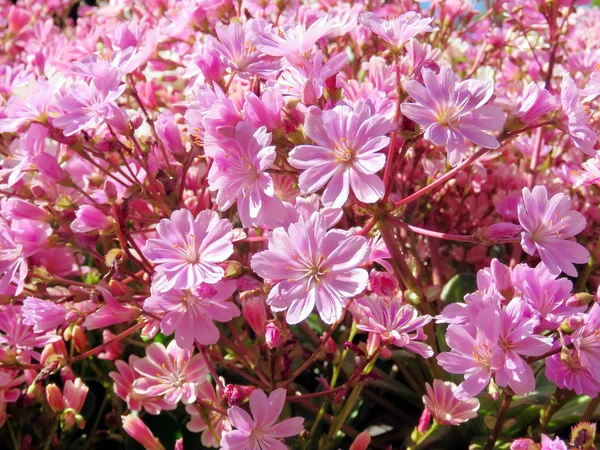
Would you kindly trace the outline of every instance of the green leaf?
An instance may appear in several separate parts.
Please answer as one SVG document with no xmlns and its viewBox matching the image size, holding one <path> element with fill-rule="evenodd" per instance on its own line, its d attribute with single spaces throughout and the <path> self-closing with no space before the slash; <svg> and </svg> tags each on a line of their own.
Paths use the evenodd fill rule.
<svg viewBox="0 0 600 450">
<path fill-rule="evenodd" d="M 477 288 L 476 278 L 475 274 L 469 273 L 456 274 L 452 279 L 451 278 L 444 287 L 441 294 L 441 300 L 446 304 L 460 302 L 464 300 L 465 295 L 474 292 Z"/>
</svg>

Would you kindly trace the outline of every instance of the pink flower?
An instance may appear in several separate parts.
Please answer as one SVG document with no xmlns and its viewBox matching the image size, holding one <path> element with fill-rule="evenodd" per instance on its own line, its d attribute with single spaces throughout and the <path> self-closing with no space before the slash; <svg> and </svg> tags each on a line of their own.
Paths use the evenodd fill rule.
<svg viewBox="0 0 600 450">
<path fill-rule="evenodd" d="M 179 348 L 190 349 L 196 341 L 202 345 L 211 345 L 217 343 L 219 336 L 219 330 L 212 321 L 227 322 L 240 315 L 239 309 L 231 302 L 227 301 L 232 296 L 236 289 L 235 281 L 222 281 L 214 285 L 201 284 L 190 290 L 184 290 L 174 289 L 169 291 L 157 293 L 144 301 L 144 310 L 159 315 L 164 315 L 161 321 L 161 331 L 168 336 L 175 332 L 175 339 Z"/>
<path fill-rule="evenodd" d="M 60 390 L 56 385 L 52 384 L 48 385 L 46 391 L 48 402 L 53 409 L 58 412 L 62 412 L 62 416 L 67 429 L 72 428 L 75 424 L 82 430 L 85 426 L 85 421 L 80 414 L 86 399 L 89 389 L 79 377 L 74 381 L 68 380 L 65 382 L 61 396 Z"/>
<path fill-rule="evenodd" d="M 289 23 L 281 27 L 277 31 L 273 30 L 270 32 L 258 37 L 256 41 L 260 49 L 264 54 L 279 58 L 285 57 L 293 65 L 297 67 L 302 67 L 314 52 L 314 46 L 320 39 L 334 32 L 336 28 L 336 22 L 327 15 L 316 20 L 307 28 L 302 24 Z"/>
<path fill-rule="evenodd" d="M 237 73 L 244 77 L 255 75 L 266 76 L 275 70 L 278 66 L 277 62 L 269 59 L 265 59 L 255 44 L 255 40 L 264 33 L 270 31 L 271 26 L 261 19 L 249 20 L 243 24 L 232 22 L 226 25 L 220 23 L 216 25 L 215 30 L 218 40 L 210 36 L 210 40 L 215 49 L 220 55 L 224 63 Z"/>
<path fill-rule="evenodd" d="M 182 142 L 180 132 L 174 117 L 170 112 L 166 112 L 159 115 L 155 122 L 155 126 L 157 134 L 165 147 L 174 155 L 183 155 L 185 152 L 185 148 Z"/>
<path fill-rule="evenodd" d="M 98 289 L 104 301 L 100 307 L 86 317 L 83 326 L 89 330 L 107 327 L 114 324 L 129 322 L 139 317 L 141 312 L 137 306 L 127 304 L 123 304 L 113 297 L 109 290 L 102 286 L 97 286 Z"/>
<path fill-rule="evenodd" d="M 93 206 L 89 205 L 82 205 L 76 212 L 76 219 L 71 224 L 71 229 L 76 233 L 86 233 L 94 231 L 107 231 L 113 224 L 111 218 L 104 213 Z"/>
<path fill-rule="evenodd" d="M 588 314 L 584 316 L 584 321 L 583 325 L 573 332 L 571 336 L 572 341 L 582 366 L 587 368 L 599 383 L 600 380 L 600 304 L 595 303 L 592 307 Z"/>
<path fill-rule="evenodd" d="M 105 72 L 102 77 L 95 78 L 88 82 L 78 80 L 71 85 L 67 94 L 58 101 L 64 112 L 62 116 L 53 119 L 52 123 L 55 127 L 63 129 L 65 136 L 69 136 L 83 130 L 93 130 L 105 121 L 121 131 L 125 122 L 122 112 L 115 102 L 125 91 L 126 85 L 120 85 L 121 73 L 115 70 Z"/>
<path fill-rule="evenodd" d="M 153 435 L 151 431 L 139 417 L 133 414 L 128 414 L 130 415 L 122 416 L 123 428 L 127 433 L 130 436 L 142 445 L 147 450 L 164 450 L 164 448 L 158 439 Z"/>
<path fill-rule="evenodd" d="M 455 384 L 450 382 L 435 379 L 432 386 L 428 383 L 425 384 L 427 394 L 423 396 L 423 402 L 425 406 L 431 413 L 435 421 L 440 425 L 451 425 L 456 426 L 476 417 L 480 405 L 478 400 L 474 398 L 469 398 L 463 401 L 459 400 L 454 396 L 454 392 L 457 388 Z"/>
<path fill-rule="evenodd" d="M 134 367 L 136 361 L 140 359 L 138 356 L 130 355 L 128 360 L 129 364 L 127 362 L 120 360 L 115 361 L 116 371 L 109 372 L 109 377 L 114 380 L 113 389 L 115 394 L 127 403 L 127 407 L 134 411 L 141 411 L 143 409 L 149 413 L 157 416 L 161 410 L 169 410 L 174 409 L 176 405 L 171 405 L 167 403 L 160 397 L 151 397 L 136 393 L 133 388 L 133 383 L 141 376 Z"/>
<path fill-rule="evenodd" d="M 487 308 L 478 313 L 472 326 L 452 324 L 447 328 L 446 341 L 452 352 L 441 352 L 437 358 L 439 363 L 448 373 L 465 374 L 465 379 L 454 392 L 457 399 L 464 400 L 476 396 L 487 387 L 495 372 L 504 367 L 505 361 L 505 355 L 503 350 L 498 344 L 501 329 L 500 312 L 495 308 Z"/>
<path fill-rule="evenodd" d="M 412 39 L 419 34 L 426 32 L 429 33 L 439 29 L 430 25 L 434 18 L 423 18 L 420 14 L 413 11 L 410 11 L 390 19 L 383 19 L 373 13 L 369 12 L 362 14 L 359 19 L 362 24 L 385 41 L 390 46 L 392 51 L 399 51 L 403 48 L 404 44 Z"/>
<path fill-rule="evenodd" d="M 557 107 L 555 98 L 545 89 L 539 86 L 535 83 L 531 82 L 525 87 L 518 104 L 511 113 L 511 116 L 519 120 L 520 124 L 523 126 L 531 125 L 537 122 L 543 116 L 554 110 Z"/>
<path fill-rule="evenodd" d="M 402 103 L 401 108 L 403 114 L 423 127 L 425 131 L 424 138 L 439 146 L 446 146 L 448 153 L 448 161 L 453 167 L 461 161 L 465 148 L 465 139 L 485 148 L 498 148 L 500 144 L 496 138 L 484 132 L 483 130 L 501 130 L 505 121 L 503 112 L 497 107 L 488 103 L 494 92 L 493 83 L 473 79 L 457 82 L 457 78 L 450 68 L 442 68 L 438 75 L 430 69 L 422 69 L 424 85 L 414 80 L 406 81 L 404 88 L 417 103 Z"/>
<path fill-rule="evenodd" d="M 218 191 L 216 201 L 221 211 L 227 210 L 236 202 L 239 215 L 244 227 L 261 226 L 277 227 L 283 225 L 286 212 L 282 201 L 275 197 L 273 178 L 266 171 L 272 165 L 276 158 L 275 146 L 270 145 L 272 137 L 263 126 L 256 130 L 250 123 L 240 122 L 235 129 L 235 135 L 233 139 L 226 139 L 219 143 L 222 150 L 216 153 L 208 178 L 210 189 Z"/>
<path fill-rule="evenodd" d="M 559 388 L 572 390 L 578 395 L 585 394 L 594 399 L 600 393 L 600 383 L 588 368 L 583 366 L 575 350 L 568 350 L 564 355 L 559 353 L 546 358 L 546 368 L 545 373 L 548 380 L 556 384 Z"/>
<path fill-rule="evenodd" d="M 579 175 L 577 180 L 576 187 L 583 185 L 595 185 L 600 186 L 600 153 L 596 153 L 595 157 L 589 159 L 582 164 L 582 171 Z"/>
<path fill-rule="evenodd" d="M 202 283 L 216 284 L 224 275 L 224 270 L 219 264 L 227 259 L 233 252 L 232 240 L 233 236 L 231 223 L 225 219 L 219 219 L 217 212 L 203 211 L 194 219 L 192 213 L 184 208 L 172 213 L 170 219 L 162 219 L 156 228 L 160 239 L 149 239 L 141 251 L 152 263 L 156 264 L 152 287 L 155 292 L 164 292 L 173 288 L 180 289 L 190 289 Z"/>
<path fill-rule="evenodd" d="M 281 388 L 274 390 L 268 397 L 262 390 L 253 390 L 249 401 L 252 417 L 245 410 L 235 405 L 228 410 L 228 415 L 232 425 L 235 429 L 224 434 L 221 443 L 223 450 L 234 450 L 281 449 L 288 448 L 281 443 L 280 439 L 296 435 L 302 431 L 304 418 L 298 417 L 290 418 L 275 424 L 284 406 L 286 394 L 286 390 Z"/>
<path fill-rule="evenodd" d="M 231 424 L 227 415 L 222 414 L 213 409 L 205 408 L 203 412 L 205 412 L 214 433 L 214 435 L 198 409 L 197 405 L 186 405 L 186 412 L 191 415 L 191 419 L 186 425 L 187 429 L 194 433 L 202 432 L 201 438 L 201 442 L 204 447 L 219 448 L 220 446 L 219 440 L 221 440 L 224 434 L 232 430 Z M 199 394 L 204 402 L 208 403 L 218 408 L 221 408 L 222 399 L 209 382 L 206 382 L 199 386 Z"/>
<path fill-rule="evenodd" d="M 433 351 L 430 346 L 421 342 L 427 338 L 422 328 L 433 319 L 428 315 L 419 316 L 418 312 L 411 305 L 403 304 L 393 298 L 386 298 L 375 295 L 358 298 L 353 305 L 355 309 L 353 313 L 359 330 L 369 332 L 370 337 L 375 336 L 376 341 L 385 344 L 392 344 L 398 347 L 404 348 L 420 355 L 425 358 L 433 357 Z"/>
<path fill-rule="evenodd" d="M 590 76 L 590 78 L 586 86 L 581 92 L 582 95 L 586 95 L 583 101 L 588 102 L 594 100 L 600 93 L 600 71 L 594 71 Z"/>
<path fill-rule="evenodd" d="M 29 296 L 24 300 L 21 310 L 23 317 L 23 324 L 33 326 L 33 331 L 40 333 L 58 328 L 67 322 L 66 317 L 67 313 L 71 310 L 67 303 L 58 304 L 48 300 L 42 300 Z"/>
<path fill-rule="evenodd" d="M 518 208 L 519 221 L 524 230 L 522 234 L 521 244 L 526 254 L 533 255 L 538 252 L 542 260 L 552 274 L 558 274 L 562 271 L 571 276 L 577 276 L 577 270 L 572 263 L 584 263 L 588 261 L 589 253 L 586 248 L 571 239 L 585 228 L 586 221 L 583 215 L 576 211 L 570 210 L 571 204 L 570 198 L 562 193 L 558 193 L 549 200 L 545 186 L 535 186 L 531 192 L 528 188 L 523 188 L 523 199 Z"/>
<path fill-rule="evenodd" d="M 15 370 L 10 370 L 0 369 L 0 428 L 4 425 L 8 416 L 6 410 L 7 404 L 16 402 L 19 398 L 21 394 L 21 389 L 18 387 L 25 382 L 25 376 L 19 375 L 19 371 Z"/>
<path fill-rule="evenodd" d="M 305 193 L 313 193 L 327 185 L 322 197 L 324 205 L 338 208 L 342 207 L 348 198 L 351 187 L 358 200 L 367 203 L 374 203 L 382 197 L 385 185 L 376 173 L 384 167 L 386 156 L 379 151 L 389 145 L 389 137 L 384 135 L 394 129 L 394 124 L 374 112 L 373 105 L 369 102 L 358 102 L 354 109 L 344 105 L 338 105 L 331 110 L 321 111 L 315 108 L 311 109 L 305 121 L 306 135 L 314 141 L 315 145 L 300 145 L 293 149 L 288 160 L 293 167 L 304 169 L 299 178 L 300 189 Z"/>
<path fill-rule="evenodd" d="M 11 282 L 17 283 L 15 295 L 19 295 L 23 291 L 24 285 L 28 272 L 28 266 L 23 245 L 18 240 L 5 219 L 0 218 L 0 292 L 6 291 Z"/>
<path fill-rule="evenodd" d="M 251 263 L 252 269 L 261 277 L 278 281 L 269 294 L 267 302 L 275 312 L 287 310 L 286 320 L 290 324 L 296 324 L 307 318 L 316 305 L 322 320 L 330 324 L 340 319 L 344 307 L 348 299 L 361 293 L 366 286 L 368 279 L 367 271 L 358 267 L 367 260 L 370 250 L 364 237 L 358 236 L 347 236 L 337 230 L 327 231 L 319 213 L 314 213 L 309 221 L 302 220 L 289 226 L 287 231 L 282 228 L 275 229 L 269 237 L 269 249 L 253 256 Z"/>
<path fill-rule="evenodd" d="M 594 147 L 598 138 L 597 134 L 590 128 L 588 115 L 581 104 L 581 93 L 568 73 L 563 76 L 561 87 L 561 95 L 562 115 L 561 120 L 566 131 L 571 138 L 575 146 L 588 155 L 593 156 L 595 153 Z"/>
<path fill-rule="evenodd" d="M 196 399 L 198 394 L 198 385 L 206 380 L 208 372 L 203 356 L 199 354 L 192 356 L 194 350 L 188 350 L 178 347 L 175 341 L 171 341 L 166 349 L 161 343 L 152 343 L 146 350 L 146 357 L 133 362 L 133 367 L 141 376 L 133 382 L 133 389 L 136 394 L 152 397 L 162 397 L 167 404 L 174 405 L 181 401 L 185 404 L 193 403 Z"/>
</svg>

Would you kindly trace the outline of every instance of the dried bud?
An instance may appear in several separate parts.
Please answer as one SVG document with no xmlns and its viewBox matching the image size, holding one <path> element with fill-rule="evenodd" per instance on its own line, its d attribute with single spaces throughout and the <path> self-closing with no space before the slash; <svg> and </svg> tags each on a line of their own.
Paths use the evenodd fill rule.
<svg viewBox="0 0 600 450">
<path fill-rule="evenodd" d="M 570 444 L 579 450 L 591 450 L 595 449 L 594 443 L 596 434 L 596 424 L 587 422 L 581 422 L 573 427 L 571 431 L 571 437 Z"/>
<path fill-rule="evenodd" d="M 280 342 L 281 338 L 281 334 L 279 329 L 274 322 L 269 322 L 266 324 L 265 339 L 267 346 L 271 349 L 277 348 Z"/>
<path fill-rule="evenodd" d="M 495 401 L 499 398 L 500 391 L 499 388 L 493 379 L 491 379 L 488 388 L 488 395 L 491 399 Z"/>
<path fill-rule="evenodd" d="M 358 346 L 348 341 L 343 344 L 343 348 L 351 350 L 359 356 L 364 356 L 365 354 Z"/>
<path fill-rule="evenodd" d="M 244 272 L 244 270 L 243 266 L 240 262 L 234 261 L 230 261 L 225 271 L 225 278 L 237 278 L 241 276 Z"/>
<path fill-rule="evenodd" d="M 247 392 L 247 388 L 237 385 L 229 384 L 225 386 L 223 393 L 224 399 L 228 402 L 229 407 L 241 405 L 244 401 L 247 393 L 249 397 L 250 392 Z"/>
</svg>

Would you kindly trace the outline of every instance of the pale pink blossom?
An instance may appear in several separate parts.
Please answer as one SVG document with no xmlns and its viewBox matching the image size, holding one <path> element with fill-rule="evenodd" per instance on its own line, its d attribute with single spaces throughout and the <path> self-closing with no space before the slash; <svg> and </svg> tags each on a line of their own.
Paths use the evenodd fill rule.
<svg viewBox="0 0 600 450">
<path fill-rule="evenodd" d="M 227 322 L 240 315 L 240 311 L 233 302 L 228 301 L 236 290 L 235 281 L 222 281 L 214 285 L 202 284 L 188 290 L 173 289 L 169 291 L 156 293 L 144 301 L 144 310 L 162 316 L 161 329 L 164 334 L 171 335 L 174 331 L 177 344 L 180 348 L 189 349 L 197 342 L 203 345 L 211 345 L 217 343 L 219 336 L 219 330 L 212 321 Z"/>
<path fill-rule="evenodd" d="M 385 41 L 390 46 L 393 51 L 400 51 L 406 43 L 418 35 L 425 32 L 430 33 L 435 31 L 439 28 L 430 25 L 434 18 L 423 18 L 420 14 L 413 11 L 410 11 L 389 19 L 384 19 L 378 16 L 374 13 L 368 12 L 361 15 L 359 21 L 366 27 Z"/>
<path fill-rule="evenodd" d="M 558 274 L 562 271 L 571 276 L 577 276 L 577 271 L 573 263 L 581 264 L 587 262 L 589 255 L 588 250 L 572 238 L 586 228 L 586 220 L 582 214 L 577 211 L 571 210 L 571 198 L 561 193 L 555 194 L 550 200 L 545 186 L 535 186 L 531 192 L 528 188 L 523 188 L 523 199 L 518 208 L 519 221 L 524 230 L 521 235 L 521 244 L 526 254 L 533 255 L 537 252 L 548 269 L 553 274 Z"/>
<path fill-rule="evenodd" d="M 342 207 L 350 195 L 350 188 L 359 201 L 367 203 L 374 203 L 383 196 L 384 189 L 383 182 L 377 172 L 384 168 L 386 156 L 380 151 L 388 146 L 390 138 L 385 135 L 394 128 L 394 124 L 378 114 L 374 113 L 373 106 L 370 102 L 358 102 L 354 108 L 340 104 L 331 110 L 321 111 L 315 108 L 310 110 L 305 122 L 306 134 L 314 141 L 314 145 L 301 145 L 294 148 L 289 156 L 288 162 L 296 168 L 304 169 L 299 178 L 300 189 L 305 193 L 312 193 L 326 186 L 322 198 L 324 205 L 337 208 Z"/>
<path fill-rule="evenodd" d="M 216 212 L 202 211 L 195 219 L 190 211 L 186 209 L 181 209 L 172 213 L 170 219 L 162 219 L 156 228 L 160 239 L 149 239 L 141 252 L 152 262 L 156 265 L 152 288 L 157 292 L 164 292 L 174 288 L 179 289 L 190 289 L 202 283 L 216 284 L 224 275 L 224 270 L 219 264 L 227 259 L 233 252 L 232 238 L 232 224 L 226 219 L 220 219 Z"/>
<path fill-rule="evenodd" d="M 136 394 L 152 397 L 162 397 L 167 404 L 175 405 L 180 401 L 187 405 L 194 402 L 198 395 L 198 386 L 205 381 L 208 374 L 208 370 L 203 356 L 199 354 L 193 355 L 193 350 L 188 350 L 178 347 L 175 341 L 171 341 L 166 349 L 161 343 L 152 343 L 146 350 L 146 357 L 133 362 L 133 367 L 141 376 L 133 382 L 133 389 Z"/>
<path fill-rule="evenodd" d="M 260 276 L 278 282 L 270 291 L 267 302 L 275 312 L 287 310 L 286 320 L 291 325 L 305 320 L 316 306 L 323 321 L 333 323 L 341 317 L 343 308 L 350 298 L 361 293 L 367 285 L 368 277 L 367 271 L 358 267 L 368 259 L 370 251 L 365 238 L 360 236 L 347 236 L 335 230 L 327 231 L 323 220 L 319 213 L 314 213 L 309 221 L 302 220 L 289 226 L 287 230 L 278 227 L 269 235 L 269 249 L 253 256 L 251 263 L 252 269 Z"/>
<path fill-rule="evenodd" d="M 467 140 L 486 148 L 498 148 L 500 144 L 495 137 L 485 132 L 501 130 L 505 121 L 503 112 L 497 107 L 489 103 L 495 90 L 492 83 L 473 79 L 459 81 L 451 68 L 442 68 L 439 74 L 429 69 L 422 69 L 424 85 L 414 80 L 407 81 L 403 86 L 416 103 L 403 103 L 401 107 L 402 113 L 410 119 L 422 126 L 424 130 L 424 138 L 439 146 L 447 147 L 449 163 L 454 166 L 460 162 L 464 153 Z"/>
<path fill-rule="evenodd" d="M 129 435 L 143 446 L 147 450 L 164 450 L 164 448 L 160 442 L 152 433 L 152 432 L 139 417 L 133 414 L 130 414 L 122 417 L 123 428 L 126 432 Z"/>
<path fill-rule="evenodd" d="M 457 426 L 467 421 L 476 417 L 480 405 L 478 400 L 474 398 L 468 398 L 464 400 L 459 400 L 453 395 L 457 387 L 454 383 L 435 379 L 432 385 L 425 383 L 426 395 L 423 396 L 423 402 L 425 406 L 431 413 L 435 421 L 440 425 L 452 425 Z"/>
<path fill-rule="evenodd" d="M 571 138 L 575 146 L 586 154 L 592 156 L 595 154 L 594 146 L 598 140 L 598 136 L 589 126 L 589 117 L 581 104 L 581 93 L 568 73 L 563 76 L 561 87 L 561 99 L 562 111 L 560 119 L 566 131 Z"/>
<path fill-rule="evenodd" d="M 288 448 L 281 443 L 280 439 L 297 435 L 302 431 L 304 419 L 300 417 L 293 417 L 276 423 L 283 409 L 287 390 L 281 388 L 275 390 L 268 396 L 262 391 L 257 389 L 252 392 L 249 403 L 252 416 L 243 409 L 237 406 L 231 407 L 227 412 L 232 425 L 235 429 L 224 434 L 221 443 L 223 450 L 281 450 Z"/>
</svg>

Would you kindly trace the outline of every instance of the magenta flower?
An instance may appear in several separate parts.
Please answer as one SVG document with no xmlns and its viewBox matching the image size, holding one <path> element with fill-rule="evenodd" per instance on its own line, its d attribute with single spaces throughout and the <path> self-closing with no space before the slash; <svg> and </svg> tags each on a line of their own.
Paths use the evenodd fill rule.
<svg viewBox="0 0 600 450">
<path fill-rule="evenodd" d="M 523 199 L 518 208 L 519 221 L 524 230 L 522 234 L 521 244 L 525 252 L 530 255 L 534 255 L 537 251 L 550 272 L 557 275 L 562 271 L 571 276 L 577 276 L 577 270 L 572 263 L 584 263 L 588 261 L 589 253 L 587 249 L 575 241 L 570 239 L 582 231 L 586 225 L 586 220 L 582 214 L 570 209 L 571 201 L 569 197 L 561 193 L 556 194 L 549 201 L 546 188 L 542 186 L 535 186 L 531 192 L 528 188 L 523 188 Z"/>
<path fill-rule="evenodd" d="M 500 337 L 501 327 L 500 312 L 495 308 L 488 308 L 481 311 L 476 317 L 473 326 L 452 324 L 447 328 L 446 341 L 452 351 L 440 353 L 437 358 L 440 365 L 448 372 L 458 374 L 465 374 L 465 378 L 455 391 L 456 398 L 463 400 L 477 396 L 482 390 L 486 388 L 496 372 L 504 367 L 505 361 L 505 353 L 498 343 Z"/>
<path fill-rule="evenodd" d="M 25 376 L 16 370 L 10 370 L 0 369 L 0 428 L 4 425 L 8 417 L 6 410 L 7 404 L 16 402 L 21 395 L 21 389 L 18 387 L 26 381 Z"/>
<path fill-rule="evenodd" d="M 592 156 L 595 154 L 594 146 L 598 138 L 597 134 L 590 128 L 588 115 L 581 104 L 581 93 L 568 73 L 563 76 L 561 87 L 561 101 L 562 109 L 561 120 L 566 131 L 571 138 L 575 146 L 586 154 Z"/>
<path fill-rule="evenodd" d="M 105 121 L 121 131 L 125 123 L 122 112 L 115 102 L 125 91 L 126 85 L 120 85 L 121 73 L 115 70 L 106 72 L 103 77 L 95 78 L 88 82 L 77 80 L 71 85 L 67 94 L 58 101 L 65 114 L 51 120 L 55 127 L 63 129 L 65 136 L 69 136 L 83 130 L 93 130 Z"/>
<path fill-rule="evenodd" d="M 174 288 L 179 289 L 190 289 L 202 283 L 216 284 L 224 275 L 224 270 L 219 264 L 227 259 L 234 252 L 232 243 L 233 235 L 231 223 L 225 219 L 220 219 L 216 212 L 203 211 L 194 219 L 192 213 L 184 208 L 172 213 L 170 219 L 162 219 L 156 228 L 160 239 L 149 239 L 141 252 L 152 262 L 156 264 L 152 287 L 155 292 L 164 292 Z"/>
<path fill-rule="evenodd" d="M 280 439 L 297 435 L 302 431 L 304 418 L 298 417 L 292 417 L 276 424 L 284 406 L 286 394 L 286 390 L 281 388 L 275 390 L 268 396 L 261 390 L 254 390 L 250 396 L 249 404 L 252 417 L 243 409 L 237 406 L 231 407 L 227 412 L 232 425 L 236 429 L 225 433 L 221 441 L 222 450 L 282 450 L 288 448 L 281 443 Z"/>
<path fill-rule="evenodd" d="M 587 315 L 585 316 L 583 325 L 573 332 L 571 336 L 572 341 L 582 366 L 588 369 L 592 374 L 596 380 L 600 382 L 600 304 L 595 303 Z"/>
<path fill-rule="evenodd" d="M 545 373 L 548 380 L 556 384 L 559 388 L 572 390 L 579 395 L 584 394 L 594 398 L 600 394 L 600 381 L 596 379 L 592 373 L 588 368 L 583 366 L 575 350 L 568 350 L 565 355 L 559 353 L 551 356 L 546 359 L 546 368 Z"/>
<path fill-rule="evenodd" d="M 82 205 L 76 212 L 76 219 L 71 224 L 71 229 L 76 233 L 86 233 L 96 231 L 107 231 L 113 224 L 112 219 L 104 213 L 93 206 L 89 205 Z"/>
<path fill-rule="evenodd" d="M 152 433 L 152 432 L 147 426 L 137 415 L 131 414 L 122 417 L 123 428 L 129 436 L 138 442 L 147 450 L 165 450 L 165 449 L 160 442 Z"/>
<path fill-rule="evenodd" d="M 434 379 L 433 386 L 426 382 L 426 395 L 423 396 L 423 402 L 425 406 L 430 412 L 436 422 L 440 425 L 452 425 L 456 426 L 476 417 L 480 405 L 478 400 L 474 398 L 470 398 L 463 400 L 459 400 L 455 397 L 454 392 L 457 388 L 455 384 L 450 382 Z"/>
<path fill-rule="evenodd" d="M 568 278 L 557 278 L 559 274 L 551 274 L 543 262 L 533 269 L 525 264 L 519 264 L 513 269 L 512 278 L 516 293 L 529 309 L 529 315 L 539 318 L 541 330 L 556 330 L 565 319 L 581 310 L 567 305 L 566 302 L 570 295 L 573 285 Z"/>
<path fill-rule="evenodd" d="M 136 411 L 141 411 L 143 409 L 149 413 L 154 415 L 158 415 L 162 409 L 167 410 L 174 409 L 176 405 L 167 404 L 161 397 L 150 397 L 136 393 L 133 389 L 133 383 L 141 376 L 134 368 L 135 362 L 141 359 L 135 355 L 130 355 L 128 360 L 129 364 L 121 360 L 114 361 L 117 371 L 110 371 L 108 376 L 114 380 L 113 389 L 116 395 L 126 402 L 129 409 Z"/>
<path fill-rule="evenodd" d="M 232 296 L 236 289 L 235 281 L 222 281 L 214 285 L 201 284 L 190 290 L 184 290 L 174 289 L 169 291 L 157 293 L 144 301 L 144 310 L 159 315 L 164 315 L 161 321 L 161 331 L 168 336 L 175 332 L 175 339 L 179 347 L 186 349 L 192 348 L 195 340 L 202 345 L 211 345 L 217 343 L 219 336 L 219 330 L 212 321 L 227 322 L 240 315 L 240 311 L 234 303 L 227 301 Z"/>
<path fill-rule="evenodd" d="M 424 85 L 414 80 L 406 81 L 404 88 L 417 103 L 402 103 L 401 110 L 404 115 L 423 127 L 426 139 L 439 146 L 446 146 L 448 153 L 448 161 L 453 167 L 461 161 L 465 148 L 465 139 L 482 147 L 496 149 L 500 144 L 496 138 L 484 132 L 484 130 L 501 130 L 505 121 L 503 112 L 497 107 L 488 103 L 495 91 L 492 83 L 471 79 L 458 82 L 455 74 L 448 68 L 442 68 L 438 75 L 430 69 L 422 69 Z"/>
<path fill-rule="evenodd" d="M 541 356 L 550 350 L 553 342 L 552 338 L 536 334 L 535 330 L 539 322 L 536 318 L 530 318 L 525 315 L 527 307 L 525 303 L 518 299 L 514 299 L 501 311 L 500 324 L 501 328 L 498 343 L 505 353 L 505 365 L 495 373 L 495 381 L 500 386 L 510 386 L 517 395 L 524 395 L 531 392 L 535 389 L 535 378 L 532 369 L 522 356 Z"/>
<path fill-rule="evenodd" d="M 60 304 L 47 300 L 42 300 L 29 296 L 23 303 L 21 310 L 23 317 L 23 324 L 33 326 L 33 331 L 40 333 L 58 328 L 67 322 L 65 317 L 70 310 L 69 305 L 64 303 Z"/>
<path fill-rule="evenodd" d="M 273 178 L 265 171 L 272 165 L 276 158 L 275 146 L 271 146 L 272 133 L 267 133 L 264 126 L 256 130 L 250 123 L 241 122 L 236 125 L 234 138 L 225 140 L 219 144 L 222 149 L 214 157 L 214 162 L 209 173 L 209 189 L 218 191 L 216 201 L 221 211 L 227 210 L 236 202 L 239 215 L 244 227 L 261 226 L 268 226 L 273 228 L 283 225 L 286 215 L 286 211 L 282 201 L 275 197 Z"/>
<path fill-rule="evenodd" d="M 307 28 L 302 24 L 289 23 L 261 36 L 257 37 L 256 41 L 260 49 L 264 54 L 278 58 L 285 57 L 293 65 L 297 67 L 302 67 L 314 52 L 315 44 L 322 38 L 332 33 L 336 30 L 337 25 L 335 20 L 328 16 L 324 16 L 316 20 Z"/>
<path fill-rule="evenodd" d="M 16 288 L 15 295 L 19 295 L 23 291 L 24 285 L 28 272 L 28 265 L 23 245 L 14 234 L 5 219 L 0 218 L 0 292 L 6 291 L 11 282 L 16 283 Z"/>
<path fill-rule="evenodd" d="M 355 309 L 354 313 L 358 329 L 369 333 L 371 345 L 378 346 L 379 342 L 386 344 L 392 344 L 398 347 L 404 348 L 420 355 L 425 358 L 433 357 L 433 351 L 430 346 L 421 342 L 427 338 L 422 328 L 433 319 L 428 315 L 419 316 L 417 310 L 410 305 L 401 303 L 393 298 L 385 298 L 375 295 L 369 295 L 356 300 L 353 306 Z M 374 335 L 376 342 L 372 342 Z"/>
<path fill-rule="evenodd" d="M 398 51 L 402 49 L 405 43 L 409 41 L 418 35 L 425 32 L 430 33 L 439 29 L 430 25 L 434 18 L 423 18 L 420 14 L 413 11 L 410 11 L 390 19 L 383 19 L 375 14 L 370 12 L 362 14 L 359 19 L 363 25 L 381 38 L 389 45 L 392 51 Z"/>
<path fill-rule="evenodd" d="M 537 122 L 543 116 L 556 109 L 557 106 L 555 98 L 545 89 L 532 82 L 526 86 L 516 107 L 511 113 L 511 116 L 519 120 L 520 124 L 523 126 L 531 125 Z"/>
<path fill-rule="evenodd" d="M 314 213 L 309 221 L 302 221 L 290 225 L 287 231 L 282 228 L 275 229 L 269 237 L 269 249 L 253 256 L 251 263 L 252 268 L 259 276 L 278 282 L 270 291 L 267 302 L 275 312 L 287 310 L 286 320 L 290 324 L 296 324 L 307 318 L 316 305 L 318 311 L 323 321 L 330 324 L 340 319 L 343 309 L 349 298 L 358 295 L 365 289 L 368 279 L 367 271 L 358 267 L 366 261 L 370 252 L 366 239 L 360 236 L 348 236 L 336 230 L 327 231 L 319 213 Z"/>
<path fill-rule="evenodd" d="M 228 416 L 212 409 L 204 408 L 206 415 L 202 414 L 195 405 L 186 405 L 186 412 L 191 416 L 190 420 L 186 425 L 187 429 L 194 433 L 203 432 L 200 439 L 203 446 L 209 448 L 220 448 L 219 442 L 225 433 L 231 431 L 231 424 Z M 208 403 L 220 408 L 222 400 L 217 387 L 217 393 L 208 381 L 199 386 L 199 393 L 204 402 Z M 210 423 L 211 429 L 203 417 L 207 418 Z"/>
<path fill-rule="evenodd" d="M 195 403 L 198 393 L 198 385 L 206 381 L 208 370 L 203 356 L 198 354 L 193 355 L 193 350 L 188 350 L 178 347 L 175 341 L 171 341 L 166 349 L 161 343 L 152 343 L 146 350 L 146 357 L 133 362 L 133 367 L 141 376 L 133 382 L 133 391 L 138 394 L 150 397 L 162 397 L 167 404 L 176 405 L 180 400 L 185 404 Z"/>
<path fill-rule="evenodd" d="M 386 156 L 379 151 L 389 145 L 389 137 L 384 135 L 394 129 L 394 124 L 375 112 L 370 102 L 358 102 L 354 108 L 340 104 L 331 110 L 322 111 L 311 109 L 305 121 L 306 135 L 314 141 L 315 145 L 300 145 L 293 149 L 288 160 L 293 167 L 304 169 L 299 178 L 299 186 L 304 193 L 313 193 L 327 185 L 322 196 L 324 205 L 338 208 L 342 207 L 348 198 L 351 187 L 358 200 L 367 203 L 374 203 L 382 197 L 384 190 L 383 180 L 376 173 L 384 167 Z"/>
<path fill-rule="evenodd" d="M 243 24 L 236 22 L 231 22 L 227 25 L 217 24 L 215 30 L 218 40 L 210 36 L 211 42 L 215 49 L 221 57 L 222 61 L 235 72 L 245 77 L 256 75 L 265 76 L 277 69 L 278 65 L 277 61 L 264 58 L 261 52 L 257 50 L 257 47 L 254 42 L 261 34 L 270 30 L 271 26 L 261 19 L 249 20 Z"/>
</svg>

